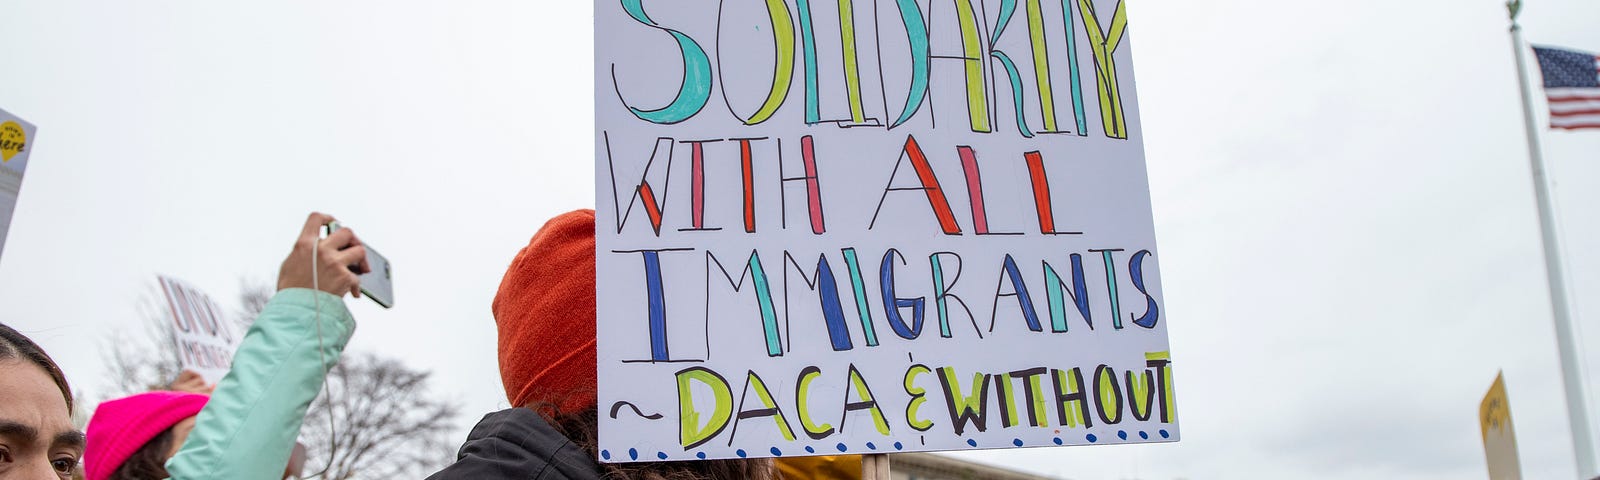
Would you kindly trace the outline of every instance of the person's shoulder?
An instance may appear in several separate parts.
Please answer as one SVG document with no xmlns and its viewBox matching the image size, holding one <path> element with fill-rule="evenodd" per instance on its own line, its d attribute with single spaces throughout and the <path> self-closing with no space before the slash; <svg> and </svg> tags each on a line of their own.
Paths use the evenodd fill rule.
<svg viewBox="0 0 1600 480">
<path fill-rule="evenodd" d="M 552 426 L 538 412 L 525 408 L 510 408 L 485 415 L 473 429 L 461 448 L 456 462 L 428 479 L 434 480 L 459 479 L 531 478 L 554 480 L 586 480 L 600 478 L 600 465 L 590 454 Z M 529 472 L 539 472 L 537 476 L 529 477 Z"/>
</svg>

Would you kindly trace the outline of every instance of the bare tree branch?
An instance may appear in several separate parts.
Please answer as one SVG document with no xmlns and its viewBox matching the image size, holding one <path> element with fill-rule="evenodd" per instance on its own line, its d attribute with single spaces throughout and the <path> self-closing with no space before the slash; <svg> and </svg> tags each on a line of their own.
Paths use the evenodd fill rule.
<svg viewBox="0 0 1600 480">
<path fill-rule="evenodd" d="M 373 478 L 421 477 L 451 461 L 451 450 L 448 442 L 452 421 L 459 414 L 459 406 L 427 395 L 428 372 L 413 370 L 396 360 L 365 353 L 348 354 L 329 374 L 327 393 L 313 403 L 302 431 L 313 460 L 309 463 L 318 469 L 305 477 L 336 480 Z"/>
<path fill-rule="evenodd" d="M 143 324 L 136 334 L 118 329 L 104 340 L 105 349 L 111 354 L 104 359 L 104 367 L 112 381 L 111 390 L 103 393 L 105 398 L 115 398 L 156 389 L 162 389 L 176 378 L 181 369 L 179 355 L 172 332 L 173 326 L 171 314 L 163 298 L 159 285 L 152 282 L 138 300 L 135 306 L 136 315 Z"/>
<path fill-rule="evenodd" d="M 271 285 L 267 281 L 241 278 L 239 295 L 240 309 L 236 318 L 236 325 L 240 327 L 241 332 L 249 330 L 248 328 L 265 308 L 275 292 Z"/>
</svg>

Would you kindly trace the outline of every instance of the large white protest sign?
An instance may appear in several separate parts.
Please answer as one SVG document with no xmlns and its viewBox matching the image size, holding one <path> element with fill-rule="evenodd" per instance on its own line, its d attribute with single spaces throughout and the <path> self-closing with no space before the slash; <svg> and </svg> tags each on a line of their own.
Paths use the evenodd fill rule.
<svg viewBox="0 0 1600 480">
<path fill-rule="evenodd" d="M 180 363 L 182 368 L 196 371 L 209 383 L 215 383 L 223 378 L 229 369 L 234 351 L 241 340 L 242 333 L 233 331 L 224 317 L 225 313 L 207 294 L 179 280 L 163 276 L 158 276 L 165 300 L 171 314 L 169 318 Z"/>
<path fill-rule="evenodd" d="M 600 458 L 616 462 L 1177 441 L 1176 401 L 1124 9 L 1119 0 L 672 1 L 600 0 L 594 4 Z"/>
<path fill-rule="evenodd" d="M 0 108 L 0 254 L 2 254 L 20 191 L 21 182 L 25 172 L 31 147 L 30 141 L 35 135 L 36 127 Z"/>
</svg>

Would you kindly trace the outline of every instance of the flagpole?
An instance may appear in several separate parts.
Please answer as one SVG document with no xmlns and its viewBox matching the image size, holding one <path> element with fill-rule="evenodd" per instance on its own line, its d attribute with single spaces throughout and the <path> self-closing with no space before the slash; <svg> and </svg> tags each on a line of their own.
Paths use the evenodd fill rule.
<svg viewBox="0 0 1600 480">
<path fill-rule="evenodd" d="M 1576 463 L 1580 480 L 1597 476 L 1593 437 L 1591 432 L 1583 383 L 1579 369 L 1578 352 L 1570 313 L 1560 245 L 1556 232 L 1552 201 L 1548 188 L 1540 142 L 1534 116 L 1525 66 L 1524 45 L 1517 19 L 1521 4 L 1521 0 L 1509 0 L 1507 4 L 1511 19 L 1511 32 L 1521 94 L 1528 148 L 1540 222 L 1543 250 L 1559 355 Z"/>
</svg>

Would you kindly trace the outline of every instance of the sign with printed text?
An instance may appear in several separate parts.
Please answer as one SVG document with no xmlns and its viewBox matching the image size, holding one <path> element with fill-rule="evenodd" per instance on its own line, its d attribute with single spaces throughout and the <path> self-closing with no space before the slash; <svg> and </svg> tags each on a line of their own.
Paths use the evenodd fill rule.
<svg viewBox="0 0 1600 480">
<path fill-rule="evenodd" d="M 158 276 L 164 298 L 171 315 L 169 319 L 181 367 L 199 373 L 207 383 L 214 384 L 223 378 L 230 368 L 233 355 L 242 337 L 242 332 L 234 332 L 225 318 L 223 309 L 205 293 L 184 282 L 170 277 Z"/>
<path fill-rule="evenodd" d="M 29 143 L 34 136 L 37 127 L 3 110 L 0 110 L 0 254 L 4 253 L 4 247 L 20 192 L 21 183 L 27 166 L 31 144 Z"/>
<path fill-rule="evenodd" d="M 895 452 L 1178 441 L 1176 400 L 1124 5 L 1118 0 L 675 1 L 602 0 L 595 3 L 595 104 L 600 460 L 614 462 Z"/>
</svg>

